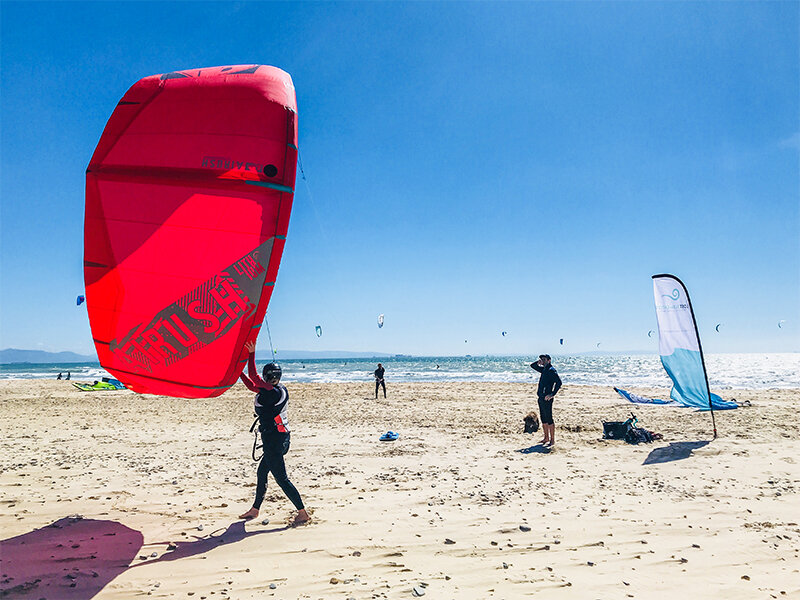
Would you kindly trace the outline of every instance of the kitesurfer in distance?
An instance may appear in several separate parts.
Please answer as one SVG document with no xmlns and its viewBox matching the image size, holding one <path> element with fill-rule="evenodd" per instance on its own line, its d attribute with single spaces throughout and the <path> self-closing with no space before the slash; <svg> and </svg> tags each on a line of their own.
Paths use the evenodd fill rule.
<svg viewBox="0 0 800 600">
<path fill-rule="evenodd" d="M 543 431 L 544 437 L 540 444 L 551 447 L 555 445 L 554 433 L 555 427 L 552 412 L 553 402 L 555 395 L 562 386 L 562 382 L 556 370 L 551 363 L 551 357 L 546 354 L 541 354 L 537 362 L 531 363 L 530 367 L 541 374 L 539 380 L 537 392 L 540 415 L 540 419 Z"/>
<path fill-rule="evenodd" d="M 379 387 L 383 387 L 384 398 L 386 398 L 386 387 L 384 379 L 384 375 L 385 371 L 381 363 L 378 363 L 377 368 L 374 372 L 375 382 L 375 397 L 377 400 L 378 396 Z"/>
<path fill-rule="evenodd" d="M 256 393 L 254 400 L 254 410 L 259 419 L 259 426 L 263 447 L 263 454 L 258 467 L 255 497 L 252 508 L 238 517 L 245 520 L 250 520 L 258 517 L 267 487 L 267 476 L 270 471 L 275 480 L 298 511 L 294 521 L 295 526 L 310 520 L 299 493 L 288 477 L 284 459 L 290 445 L 290 434 L 287 417 L 287 410 L 289 395 L 285 386 L 279 383 L 283 372 L 278 364 L 272 363 L 265 365 L 262 373 L 263 379 L 258 375 L 255 363 L 255 342 L 248 342 L 245 346 L 249 353 L 248 364 L 248 377 L 241 373 L 240 378 L 247 388 Z"/>
</svg>

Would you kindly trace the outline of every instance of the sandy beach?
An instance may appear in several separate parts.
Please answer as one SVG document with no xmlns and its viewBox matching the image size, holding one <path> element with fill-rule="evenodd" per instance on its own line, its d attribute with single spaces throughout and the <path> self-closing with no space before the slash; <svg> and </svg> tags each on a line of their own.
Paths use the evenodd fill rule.
<svg viewBox="0 0 800 600">
<path fill-rule="evenodd" d="M 314 518 L 310 525 L 291 528 L 292 506 L 271 479 L 259 519 L 245 524 L 236 519 L 252 502 L 256 466 L 251 457 L 252 394 L 239 384 L 219 399 L 189 400 L 140 396 L 128 391 L 83 393 L 63 381 L 0 381 L 0 536 L 2 540 L 0 596 L 12 598 L 190 598 L 194 600 L 261 598 L 524 598 L 800 598 L 800 419 L 800 390 L 761 391 L 729 390 L 724 397 L 751 401 L 751 407 L 716 414 L 720 438 L 712 442 L 710 415 L 672 407 L 636 407 L 623 403 L 610 388 L 565 385 L 555 409 L 557 445 L 550 453 L 535 445 L 542 436 L 522 434 L 522 418 L 535 404 L 535 387 L 525 384 L 391 383 L 388 400 L 374 400 L 370 384 L 290 384 L 291 449 L 287 457 L 288 471 Z M 601 439 L 603 420 L 623 420 L 633 408 L 643 427 L 664 434 L 664 441 L 636 446 Z M 400 432 L 399 441 L 381 443 L 377 436 L 390 429 Z M 664 396 L 669 390 L 641 389 L 633 392 Z"/>
</svg>

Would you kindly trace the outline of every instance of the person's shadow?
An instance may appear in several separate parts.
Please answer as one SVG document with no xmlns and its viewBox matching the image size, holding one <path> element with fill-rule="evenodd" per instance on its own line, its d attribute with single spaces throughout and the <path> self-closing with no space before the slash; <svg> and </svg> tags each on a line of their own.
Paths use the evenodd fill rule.
<svg viewBox="0 0 800 600">
<path fill-rule="evenodd" d="M 537 453 L 548 454 L 552 451 L 550 447 L 546 447 L 541 444 L 537 444 L 530 447 L 522 449 L 516 451 L 525 454 Z"/>
<path fill-rule="evenodd" d="M 694 441 L 692 442 L 672 442 L 667 446 L 654 449 L 649 454 L 642 464 L 645 465 L 662 463 L 685 459 L 692 455 L 693 450 L 709 445 L 710 441 Z"/>
<path fill-rule="evenodd" d="M 131 567 L 148 565 L 157 562 L 176 560 L 204 553 L 221 545 L 237 542 L 251 536 L 280 531 L 289 528 L 285 527 L 246 532 L 244 521 L 233 522 L 219 535 L 211 535 L 191 541 L 175 543 L 172 549 L 159 557 L 132 565 L 143 545 L 143 534 L 115 521 L 88 519 L 80 517 L 65 517 L 47 526 L 0 542 L 0 598 L 64 600 L 89 600 L 99 593 L 109 582 Z"/>
<path fill-rule="evenodd" d="M 148 565 L 158 562 L 172 561 L 202 554 L 220 546 L 237 542 L 252 536 L 288 530 L 291 526 L 277 527 L 269 529 L 250 531 L 245 531 L 245 521 L 240 520 L 230 524 L 220 535 L 215 535 L 216 531 L 205 537 L 185 542 L 172 542 L 177 547 L 156 558 L 132 565 L 130 567 L 136 567 Z M 157 542 L 152 545 L 160 545 L 166 544 L 170 542 Z"/>
</svg>

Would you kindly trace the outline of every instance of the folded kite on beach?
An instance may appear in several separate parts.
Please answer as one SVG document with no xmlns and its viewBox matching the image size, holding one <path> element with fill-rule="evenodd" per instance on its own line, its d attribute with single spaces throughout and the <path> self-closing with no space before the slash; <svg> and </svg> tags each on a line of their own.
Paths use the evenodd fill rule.
<svg viewBox="0 0 800 600">
<path fill-rule="evenodd" d="M 698 407 L 693 404 L 688 403 L 684 404 L 680 402 L 670 399 L 669 400 L 650 398 L 637 395 L 616 387 L 612 388 L 623 398 L 632 403 L 641 404 L 664 405 L 696 408 L 699 410 L 709 410 L 704 407 Z M 718 410 L 725 410 L 738 408 L 738 404 L 734 401 L 725 401 L 715 394 L 711 394 L 711 400 L 713 409 Z"/>
<path fill-rule="evenodd" d="M 616 387 L 612 388 L 622 397 L 630 402 L 640 404 L 649 404 L 664 405 L 681 406 L 679 403 L 673 400 L 669 400 L 649 398 L 637 395 Z"/>
</svg>

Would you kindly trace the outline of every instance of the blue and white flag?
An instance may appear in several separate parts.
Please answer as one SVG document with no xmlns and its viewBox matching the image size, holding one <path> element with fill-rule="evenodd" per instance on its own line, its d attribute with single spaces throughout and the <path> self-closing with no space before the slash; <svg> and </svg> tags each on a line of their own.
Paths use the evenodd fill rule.
<svg viewBox="0 0 800 600">
<path fill-rule="evenodd" d="M 720 410 L 737 408 L 737 403 L 723 400 L 718 396 L 710 393 L 696 324 L 690 300 L 684 284 L 676 277 L 668 274 L 653 275 L 654 296 L 659 335 L 659 350 L 662 364 L 674 384 L 670 395 L 673 400 L 681 405 L 706 410 L 710 408 Z"/>
</svg>

